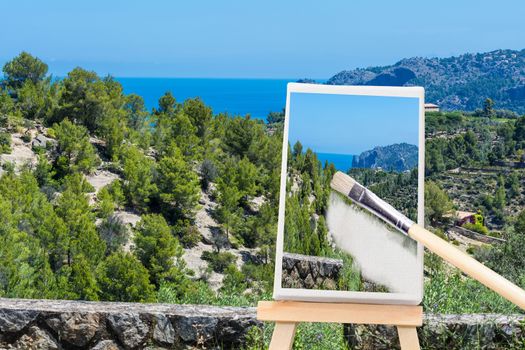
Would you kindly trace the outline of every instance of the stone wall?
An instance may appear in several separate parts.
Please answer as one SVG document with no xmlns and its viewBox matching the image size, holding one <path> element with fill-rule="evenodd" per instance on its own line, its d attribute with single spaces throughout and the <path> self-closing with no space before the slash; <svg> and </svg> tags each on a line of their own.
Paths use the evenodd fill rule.
<svg viewBox="0 0 525 350">
<path fill-rule="evenodd" d="M 262 323 L 255 319 L 255 308 L 154 304 L 116 303 L 4 299 L 0 299 L 0 349 L 86 349 L 105 350 L 128 349 L 185 349 L 189 348 L 216 349 L 238 349 L 245 340 L 247 332 L 254 326 L 262 327 Z"/>
<path fill-rule="evenodd" d="M 242 349 L 248 333 L 254 326 L 260 329 L 270 326 L 257 321 L 255 308 L 156 304 L 109 303 L 8 299 L 0 299 L 0 349 L 61 349 L 65 350 L 78 349 L 111 350 L 122 349 Z M 525 342 L 525 315 L 491 315 L 487 314 L 441 315 L 424 315 L 424 325 L 418 329 L 422 349 L 522 349 Z M 365 350 L 399 349 L 397 334 L 393 326 L 345 325 L 345 337 L 352 349 Z M 259 342 L 254 347 L 264 349 L 265 345 Z"/>
<path fill-rule="evenodd" d="M 525 349 L 525 315 L 476 314 L 446 315 L 425 314 L 422 328 L 418 328 L 418 335 L 422 349 L 431 350 L 445 349 L 450 350 L 479 349 L 508 350 L 513 349 Z M 399 349 L 399 345 L 396 328 L 392 326 L 376 325 L 345 325 L 344 332 L 348 343 L 353 350 L 376 350 Z"/>
<path fill-rule="evenodd" d="M 337 282 L 339 278 L 339 273 L 343 266 L 343 260 L 328 258 L 288 253 L 283 253 L 282 281 L 282 287 L 287 288 L 325 289 L 333 290 L 337 289 Z"/>
<path fill-rule="evenodd" d="M 464 228 L 459 226 L 454 226 L 450 228 L 450 230 L 455 232 L 466 237 L 482 242 L 488 244 L 497 244 L 506 242 L 506 240 L 501 238 L 489 236 L 470 230 Z"/>
</svg>

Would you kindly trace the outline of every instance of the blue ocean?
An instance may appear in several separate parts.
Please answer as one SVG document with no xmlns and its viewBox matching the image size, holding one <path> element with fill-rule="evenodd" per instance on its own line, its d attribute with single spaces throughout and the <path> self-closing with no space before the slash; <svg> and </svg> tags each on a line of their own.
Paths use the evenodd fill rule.
<svg viewBox="0 0 525 350">
<path fill-rule="evenodd" d="M 352 161 L 354 156 L 352 155 L 343 154 L 325 153 L 319 153 L 318 151 L 317 156 L 323 166 L 324 166 L 326 160 L 327 161 L 333 163 L 336 169 L 345 172 L 352 167 Z"/>
<path fill-rule="evenodd" d="M 231 115 L 244 115 L 249 114 L 254 118 L 266 118 L 269 112 L 279 112 L 285 107 L 287 83 L 297 81 L 297 79 L 239 79 L 185 78 L 114 78 L 121 83 L 126 94 L 133 93 L 142 96 L 148 109 L 158 106 L 158 100 L 166 91 L 171 91 L 178 102 L 182 102 L 188 98 L 200 97 L 204 102 L 212 108 L 214 115 L 225 111 Z"/>
</svg>

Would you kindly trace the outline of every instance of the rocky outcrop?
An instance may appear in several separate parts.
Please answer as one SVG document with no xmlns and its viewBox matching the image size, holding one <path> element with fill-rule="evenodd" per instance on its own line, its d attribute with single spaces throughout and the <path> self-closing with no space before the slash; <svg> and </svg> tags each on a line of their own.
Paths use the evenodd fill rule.
<svg viewBox="0 0 525 350">
<path fill-rule="evenodd" d="M 224 349 L 236 349 L 242 346 L 251 327 L 262 327 L 262 323 L 255 319 L 255 308 L 156 304 L 150 304 L 62 301 L 0 299 L 0 349 L 96 349 L 100 350 L 145 349 L 185 349 L 189 348 Z"/>
<path fill-rule="evenodd" d="M 352 167 L 355 168 L 370 168 L 388 170 L 403 171 L 410 170 L 417 166 L 418 162 L 418 149 L 415 145 L 403 143 L 384 146 L 378 146 L 371 150 L 368 150 L 353 158 Z"/>
<path fill-rule="evenodd" d="M 336 259 L 288 253 L 283 253 L 282 286 L 286 288 L 326 289 L 333 290 L 337 289 L 337 285 L 340 271 L 343 266 L 343 260 Z"/>
</svg>

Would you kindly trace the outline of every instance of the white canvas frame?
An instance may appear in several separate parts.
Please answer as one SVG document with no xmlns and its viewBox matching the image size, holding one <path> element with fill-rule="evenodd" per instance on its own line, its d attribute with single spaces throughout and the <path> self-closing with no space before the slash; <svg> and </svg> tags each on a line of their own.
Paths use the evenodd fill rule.
<svg viewBox="0 0 525 350">
<path fill-rule="evenodd" d="M 419 266 L 419 285 L 414 286 L 414 293 L 394 293 L 351 291 L 319 290 L 291 288 L 282 288 L 282 263 L 284 243 L 285 205 L 286 196 L 287 166 L 290 99 L 291 93 L 334 94 L 375 96 L 402 97 L 411 97 L 419 99 L 419 134 L 418 157 L 418 182 L 417 223 L 424 226 L 424 172 L 425 140 L 424 89 L 420 87 L 395 87 L 373 86 L 342 86 L 314 84 L 288 83 L 287 88 L 287 94 L 283 138 L 279 208 L 278 219 L 278 231 L 276 245 L 276 252 L 274 290 L 273 296 L 275 300 L 290 300 L 328 302 L 338 302 L 384 304 L 398 304 L 415 305 L 420 304 L 423 296 L 423 246 L 417 243 L 417 262 Z"/>
</svg>

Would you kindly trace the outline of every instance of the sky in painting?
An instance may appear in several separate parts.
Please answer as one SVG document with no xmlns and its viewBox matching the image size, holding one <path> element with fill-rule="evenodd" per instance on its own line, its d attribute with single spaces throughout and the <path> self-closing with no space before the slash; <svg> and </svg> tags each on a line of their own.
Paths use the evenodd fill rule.
<svg viewBox="0 0 525 350">
<path fill-rule="evenodd" d="M 298 139 L 306 150 L 307 146 L 315 152 L 357 155 L 364 151 L 372 149 L 377 146 L 385 146 L 397 143 L 406 143 L 418 145 L 419 116 L 419 98 L 329 94 L 307 93 L 291 93 L 290 102 L 289 143 L 293 146 Z"/>
<path fill-rule="evenodd" d="M 25 49 L 48 63 L 52 74 L 62 76 L 78 65 L 104 75 L 108 74 L 121 77 L 188 77 L 327 78 L 344 69 L 391 64 L 405 57 L 422 56 L 446 57 L 467 52 L 483 52 L 502 48 L 523 49 L 525 1 L 511 0 L 500 3 L 485 0 L 399 1 L 350 1 L 270 0 L 266 1 L 216 0 L 176 1 L 164 0 L 98 0 L 82 1 L 60 0 L 17 0 L 1 2 L 2 22 L 0 60 L 1 65 Z"/>
</svg>

